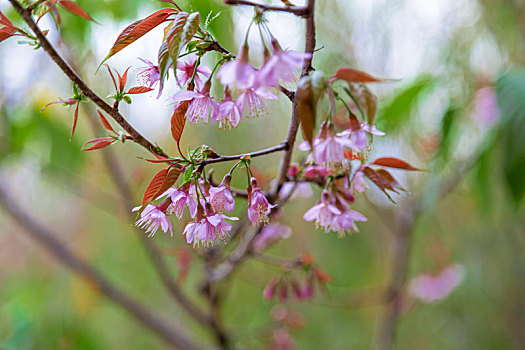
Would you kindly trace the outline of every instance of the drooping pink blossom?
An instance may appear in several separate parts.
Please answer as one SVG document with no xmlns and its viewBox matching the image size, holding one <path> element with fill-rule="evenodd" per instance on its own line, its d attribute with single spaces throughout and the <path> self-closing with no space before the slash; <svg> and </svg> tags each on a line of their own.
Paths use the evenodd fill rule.
<svg viewBox="0 0 525 350">
<path fill-rule="evenodd" d="M 264 227 L 261 231 L 256 237 L 253 244 L 254 249 L 260 251 L 264 249 L 269 245 L 281 239 L 286 239 L 291 237 L 292 231 L 290 227 L 282 224 L 274 223 L 276 224 L 270 224 Z"/>
<path fill-rule="evenodd" d="M 457 265 L 451 265 L 445 268 L 436 276 L 425 274 L 413 278 L 409 284 L 408 291 L 410 295 L 427 303 L 435 302 L 446 298 L 460 283 L 464 274 L 463 266 L 455 264 Z"/>
<path fill-rule="evenodd" d="M 297 70 L 301 68 L 305 59 L 311 58 L 311 54 L 307 53 L 292 51 L 284 51 L 275 39 L 272 39 L 272 46 L 274 51 L 272 55 L 257 74 L 257 78 L 261 84 L 263 84 L 269 87 L 276 87 L 280 81 L 285 82 L 293 81 L 297 74 Z"/>
<path fill-rule="evenodd" d="M 145 230 L 149 237 L 152 237 L 160 227 L 162 231 L 167 232 L 169 228 L 172 237 L 173 236 L 172 227 L 170 220 L 167 217 L 164 211 L 160 207 L 156 205 L 148 204 L 145 209 L 141 212 L 141 216 L 139 220 L 134 225 Z M 141 207 L 137 207 L 132 209 L 137 212 Z"/>
<path fill-rule="evenodd" d="M 218 187 L 211 187 L 209 190 L 209 200 L 212 207 L 214 211 L 220 213 L 225 211 L 229 213 L 233 211 L 235 206 L 235 201 L 230 191 L 231 175 L 227 174 L 224 178 L 221 183 Z"/>
<path fill-rule="evenodd" d="M 245 43 L 240 49 L 239 57 L 238 58 L 223 65 L 219 70 L 216 75 L 220 80 L 222 84 L 229 87 L 234 90 L 243 90 L 253 86 L 255 79 L 255 74 L 256 70 L 248 61 L 248 54 L 249 48 Z"/>
<path fill-rule="evenodd" d="M 336 215 L 334 221 L 333 219 L 330 228 L 333 231 L 339 232 L 339 237 L 344 237 L 345 232 L 359 231 L 356 222 L 366 222 L 367 218 L 360 213 L 354 210 L 347 208 L 343 208 L 340 214 Z"/>
<path fill-rule="evenodd" d="M 308 198 L 312 196 L 313 192 L 309 183 L 303 182 L 285 182 L 282 186 L 279 192 L 279 197 L 281 199 L 290 197 L 290 201 L 291 200 L 299 198 Z"/>
<path fill-rule="evenodd" d="M 142 85 L 152 88 L 156 83 L 160 81 L 160 74 L 159 67 L 155 65 L 147 59 L 137 58 L 148 65 L 145 67 L 139 68 L 137 75 L 138 80 L 140 81 Z"/>
<path fill-rule="evenodd" d="M 159 197 L 169 196 L 171 200 L 171 204 L 169 205 L 167 210 L 169 214 L 173 213 L 180 219 L 182 216 L 186 205 L 188 206 L 191 217 L 195 217 L 197 210 L 197 203 L 194 197 L 188 192 L 189 186 L 187 185 L 180 189 L 170 188 Z"/>
<path fill-rule="evenodd" d="M 253 176 L 251 182 L 252 189 L 250 193 L 249 198 L 248 217 L 250 221 L 257 225 L 262 224 L 267 224 L 269 221 L 269 216 L 271 209 L 275 207 L 275 205 L 270 205 L 267 199 L 261 191 L 257 181 Z"/>
<path fill-rule="evenodd" d="M 331 197 L 329 193 L 325 190 L 322 194 L 319 202 L 315 206 L 311 208 L 303 215 L 303 219 L 307 221 L 315 221 L 317 226 L 322 227 L 326 232 L 330 232 L 331 228 L 335 223 L 335 219 L 341 214 L 341 210 L 331 203 Z"/>
<path fill-rule="evenodd" d="M 240 107 L 239 109 L 238 103 L 230 98 L 227 98 L 220 103 L 218 108 L 216 112 L 212 116 L 212 122 L 219 121 L 219 128 L 233 128 L 237 127 L 242 118 L 242 111 Z"/>
<path fill-rule="evenodd" d="M 206 124 L 208 121 L 210 113 L 210 108 L 212 111 L 212 113 L 216 113 L 218 108 L 218 104 L 209 96 L 209 91 L 203 92 L 205 93 L 199 92 L 186 90 L 181 90 L 171 97 L 177 102 L 190 101 L 187 109 L 186 116 L 189 121 L 193 123 L 200 121 Z M 175 108 L 178 106 L 176 104 Z"/>
<path fill-rule="evenodd" d="M 188 55 L 188 62 L 177 61 L 177 77 L 178 83 L 183 86 L 187 84 L 191 79 L 195 73 L 194 80 L 195 85 L 199 91 L 203 89 L 204 85 L 203 78 L 208 79 L 211 74 L 211 70 L 208 66 L 201 64 L 197 68 L 196 73 L 195 68 L 198 58 L 197 54 L 191 53 L 193 54 Z"/>
<path fill-rule="evenodd" d="M 385 133 L 377 129 L 375 125 L 370 125 L 366 123 L 362 123 L 362 124 L 352 129 L 348 129 L 336 135 L 342 137 L 349 138 L 352 144 L 351 148 L 356 152 L 360 152 L 367 147 L 368 143 L 368 134 L 379 136 L 384 136 Z"/>
<path fill-rule="evenodd" d="M 313 156 L 315 163 L 320 165 L 325 164 L 330 165 L 342 161 L 344 158 L 344 147 L 353 148 L 354 144 L 352 141 L 345 137 L 340 135 L 336 135 L 333 131 L 333 125 L 331 124 L 323 123 L 318 136 L 313 139 Z M 298 148 L 303 151 L 307 151 L 311 150 L 310 144 L 305 140 L 303 143 L 299 144 Z"/>
<path fill-rule="evenodd" d="M 263 101 L 263 99 L 272 99 L 276 100 L 279 98 L 273 94 L 267 89 L 263 87 L 247 87 L 239 96 L 237 100 L 237 105 L 241 113 L 247 112 L 245 116 L 255 118 L 267 115 L 268 114 L 266 106 Z"/>
<path fill-rule="evenodd" d="M 224 241 L 232 227 L 226 220 L 238 220 L 238 217 L 231 217 L 221 214 L 215 214 L 207 204 L 206 214 L 203 214 L 200 208 L 195 222 L 187 224 L 183 234 L 186 238 L 187 243 L 196 246 L 202 245 L 207 246 L 213 245 L 216 240 L 219 239 Z"/>
</svg>

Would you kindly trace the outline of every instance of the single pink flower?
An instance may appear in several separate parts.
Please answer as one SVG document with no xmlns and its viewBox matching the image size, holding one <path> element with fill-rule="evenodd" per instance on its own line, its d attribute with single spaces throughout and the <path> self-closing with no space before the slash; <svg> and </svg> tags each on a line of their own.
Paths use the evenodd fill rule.
<svg viewBox="0 0 525 350">
<path fill-rule="evenodd" d="M 193 196 L 188 192 L 189 186 L 187 185 L 180 189 L 170 188 L 158 198 L 168 196 L 171 198 L 171 204 L 169 205 L 167 210 L 169 214 L 174 213 L 180 219 L 182 216 L 185 208 L 187 204 L 188 206 L 191 217 L 195 217 L 197 210 L 197 203 Z"/>
<path fill-rule="evenodd" d="M 208 123 L 209 113 L 210 115 L 210 108 L 212 111 L 212 115 L 218 108 L 218 104 L 210 97 L 208 92 L 204 92 L 204 93 L 186 90 L 182 90 L 173 95 L 171 98 L 177 102 L 186 101 L 190 101 L 187 112 L 186 111 L 186 116 L 190 122 L 194 123 L 200 120 L 204 123 Z"/>
<path fill-rule="evenodd" d="M 303 176 L 307 179 L 313 179 L 319 177 L 323 178 L 327 176 L 329 174 L 328 170 L 325 166 L 321 166 L 311 165 L 307 167 L 306 167 L 303 173 Z"/>
<path fill-rule="evenodd" d="M 334 134 L 332 124 L 323 123 L 318 136 L 313 139 L 313 150 L 312 152 L 315 163 L 320 165 L 323 164 L 331 165 L 341 161 L 344 159 L 344 147 L 354 148 L 354 143 L 346 137 Z M 307 151 L 311 149 L 310 145 L 306 140 L 303 143 L 299 144 L 298 148 L 303 151 Z"/>
<path fill-rule="evenodd" d="M 230 191 L 231 175 L 227 174 L 224 178 L 221 183 L 218 187 L 211 187 L 209 191 L 209 200 L 212 207 L 214 211 L 220 213 L 225 211 L 229 213 L 233 211 L 235 206 L 235 201 Z"/>
<path fill-rule="evenodd" d="M 286 239 L 290 237 L 292 233 L 291 228 L 285 225 L 280 224 L 276 223 L 265 226 L 257 236 L 254 241 L 253 245 L 254 249 L 260 251 L 264 249 L 269 245 L 281 239 Z"/>
<path fill-rule="evenodd" d="M 353 231 L 357 232 L 359 231 L 357 225 L 354 223 L 359 222 L 366 222 L 367 218 L 359 212 L 352 210 L 348 208 L 344 208 L 346 209 L 341 210 L 341 214 L 337 215 L 336 216 L 331 225 L 330 228 L 333 231 L 338 231 L 340 237 L 344 237 L 345 232 L 349 232 Z"/>
<path fill-rule="evenodd" d="M 266 62 L 257 75 L 259 82 L 269 87 L 276 87 L 280 81 L 287 82 L 293 81 L 297 74 L 297 70 L 301 68 L 304 60 L 312 57 L 312 54 L 293 51 L 283 51 L 276 40 L 272 38 L 272 46 L 274 50 L 273 54 Z"/>
<path fill-rule="evenodd" d="M 137 74 L 138 79 L 142 85 L 152 88 L 156 83 L 160 81 L 160 74 L 159 67 L 155 65 L 147 59 L 137 58 L 149 66 L 140 68 Z"/>
<path fill-rule="evenodd" d="M 177 77 L 178 83 L 183 86 L 187 84 L 191 79 L 195 71 L 195 67 L 198 57 L 196 54 L 192 53 L 193 54 L 188 55 L 188 62 L 184 62 L 180 61 L 177 62 Z M 197 69 L 194 80 L 196 86 L 199 91 L 203 89 L 204 85 L 204 81 L 200 78 L 201 74 L 203 78 L 208 79 L 211 74 L 211 70 L 208 66 L 200 64 Z"/>
<path fill-rule="evenodd" d="M 207 215 L 198 212 L 196 221 L 188 224 L 183 233 L 186 238 L 187 243 L 196 246 L 202 245 L 207 246 L 213 245 L 217 238 L 224 241 L 232 227 L 225 219 L 232 220 L 239 220 L 235 217 L 231 217 L 221 214 L 214 214 L 210 207 L 206 209 Z M 200 208 L 199 211 L 203 211 Z"/>
<path fill-rule="evenodd" d="M 352 144 L 351 148 L 356 152 L 360 152 L 367 147 L 368 143 L 368 134 L 379 136 L 384 136 L 385 133 L 377 129 L 375 125 L 371 125 L 364 123 L 354 129 L 348 129 L 336 135 L 342 137 L 349 138 Z"/>
<path fill-rule="evenodd" d="M 331 197 L 327 190 L 324 190 L 321 196 L 321 199 L 315 206 L 311 208 L 303 215 L 303 219 L 307 221 L 315 221 L 317 226 L 324 228 L 325 232 L 329 232 L 331 228 L 335 223 L 337 216 L 341 215 L 341 211 L 335 205 L 331 204 Z"/>
<path fill-rule="evenodd" d="M 236 102 L 230 98 L 224 100 L 220 103 L 218 108 L 212 116 L 212 122 L 219 121 L 219 128 L 233 128 L 237 127 L 239 123 L 242 118 L 242 111 Z"/>
<path fill-rule="evenodd" d="M 409 294 L 416 298 L 421 300 L 421 301 L 429 303 L 444 299 L 460 284 L 464 274 L 464 268 L 460 265 L 450 265 L 444 269 L 436 276 L 425 274 L 413 278 L 409 284 L 408 289 Z"/>
<path fill-rule="evenodd" d="M 164 211 L 161 210 L 159 206 L 150 204 L 148 204 L 145 209 L 140 213 L 141 217 L 135 224 L 135 226 L 145 229 L 149 237 L 152 237 L 160 227 L 164 232 L 170 231 L 172 237 L 173 235 L 172 228 L 170 220 L 167 217 Z M 137 212 L 141 207 L 137 207 L 132 210 Z"/>
<path fill-rule="evenodd" d="M 261 191 L 256 179 L 252 176 L 251 181 L 252 190 L 249 196 L 249 200 L 248 217 L 250 221 L 257 225 L 262 224 L 268 224 L 269 220 L 268 216 L 271 211 L 276 205 L 269 204 L 268 200 Z"/>
<path fill-rule="evenodd" d="M 249 48 L 245 43 L 240 49 L 239 57 L 236 60 L 228 62 L 220 68 L 216 75 L 224 86 L 227 86 L 235 90 L 243 90 L 253 86 L 255 79 L 255 74 L 256 70 L 252 65 L 248 63 L 248 54 Z"/>
<path fill-rule="evenodd" d="M 237 105 L 242 114 L 246 110 L 246 117 L 255 117 L 253 118 L 264 116 L 268 114 L 267 109 L 262 99 L 273 99 L 277 101 L 278 97 L 270 92 L 270 91 L 263 87 L 253 88 L 255 87 L 249 87 L 240 94 L 237 100 Z"/>
</svg>

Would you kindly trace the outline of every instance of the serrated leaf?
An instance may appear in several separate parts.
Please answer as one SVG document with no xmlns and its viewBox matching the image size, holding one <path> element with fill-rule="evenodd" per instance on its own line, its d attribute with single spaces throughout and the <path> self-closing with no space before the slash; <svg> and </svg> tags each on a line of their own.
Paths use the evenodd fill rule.
<svg viewBox="0 0 525 350">
<path fill-rule="evenodd" d="M 334 77 L 340 80 L 344 80 L 350 83 L 371 83 L 388 81 L 390 79 L 378 78 L 374 77 L 364 72 L 348 67 L 343 67 L 338 69 L 333 76 Z"/>
<path fill-rule="evenodd" d="M 363 170 L 364 175 L 373 183 L 393 202 L 394 202 L 387 190 L 394 191 L 392 192 L 398 193 L 397 189 L 402 189 L 398 182 L 393 177 L 390 173 L 383 169 L 378 169 L 377 171 L 369 167 L 365 167 Z"/>
<path fill-rule="evenodd" d="M 182 35 L 181 42 L 179 48 L 179 52 L 177 55 L 177 59 L 180 52 L 181 48 L 185 45 L 190 42 L 193 37 L 198 30 L 200 25 L 200 17 L 198 12 L 194 12 L 189 15 L 182 31 Z"/>
<path fill-rule="evenodd" d="M 160 196 L 167 190 L 174 185 L 178 178 L 181 172 L 181 168 L 172 168 L 167 175 L 158 191 L 157 192 L 154 196 L 154 200 Z"/>
<path fill-rule="evenodd" d="M 159 49 L 158 56 L 159 67 L 160 79 L 160 91 L 162 91 L 163 90 L 164 80 L 167 75 L 169 68 L 172 64 L 173 63 L 169 54 L 167 41 L 164 41 L 161 45 Z"/>
<path fill-rule="evenodd" d="M 91 21 L 96 22 L 92 17 L 88 14 L 76 3 L 72 1 L 66 0 L 59 0 L 58 3 L 65 9 L 71 13 L 83 18 L 87 19 Z"/>
<path fill-rule="evenodd" d="M 132 43 L 162 23 L 166 21 L 169 16 L 178 12 L 177 10 L 170 8 L 165 8 L 157 11 L 144 19 L 136 21 L 124 29 L 118 37 L 107 55 L 101 63 L 103 63 L 112 56 Z"/>
<path fill-rule="evenodd" d="M 10 37 L 14 35 L 16 31 L 16 29 L 9 27 L 2 27 L 4 28 L 0 28 L 0 42 L 1 42 Z"/>
<path fill-rule="evenodd" d="M 124 90 L 125 86 L 127 83 L 127 75 L 129 70 L 129 66 L 121 77 L 117 71 L 117 73 L 119 80 L 119 91 L 121 92 Z"/>
<path fill-rule="evenodd" d="M 118 90 L 118 87 L 114 76 L 109 66 L 110 65 L 104 64 L 104 67 L 105 65 L 107 69 L 110 75 L 110 76 L 112 79 L 115 89 L 116 90 Z"/>
<path fill-rule="evenodd" d="M 372 164 L 377 165 L 405 170 L 419 171 L 420 169 L 414 167 L 408 163 L 400 159 L 392 157 L 383 157 L 375 160 Z"/>
<path fill-rule="evenodd" d="M 159 190 L 162 186 L 168 174 L 169 169 L 167 168 L 168 169 L 163 169 L 158 172 L 153 178 L 148 185 L 144 194 L 143 198 L 142 205 L 144 205 L 149 202 L 156 198 L 155 196 Z"/>
<path fill-rule="evenodd" d="M 168 32 L 166 40 L 168 49 L 168 53 L 173 63 L 177 61 L 180 48 L 182 45 L 182 38 L 183 30 L 188 19 L 189 14 L 185 12 L 179 12 L 176 17 L 169 32 Z"/>
<path fill-rule="evenodd" d="M 148 87 L 142 86 L 136 86 L 138 87 L 133 87 L 129 89 L 126 93 L 127 94 L 140 94 L 152 91 L 153 89 Z"/>
<path fill-rule="evenodd" d="M 189 101 L 182 101 L 177 107 L 174 112 L 171 119 L 171 130 L 172 136 L 179 145 L 181 138 L 184 128 L 186 119 L 186 113 L 189 105 Z"/>
<path fill-rule="evenodd" d="M 111 138 L 106 138 L 106 139 L 94 142 L 94 140 L 92 140 L 86 143 L 83 148 L 82 151 L 88 151 L 100 149 L 108 146 L 115 142 L 115 140 Z M 86 145 L 90 143 L 93 143 L 93 145 L 88 148 L 85 148 Z"/>
<path fill-rule="evenodd" d="M 70 137 L 70 142 L 72 139 L 73 135 L 76 128 L 77 123 L 78 119 L 78 114 L 80 102 L 77 102 L 76 107 L 74 112 L 74 116 L 72 129 Z"/>
</svg>

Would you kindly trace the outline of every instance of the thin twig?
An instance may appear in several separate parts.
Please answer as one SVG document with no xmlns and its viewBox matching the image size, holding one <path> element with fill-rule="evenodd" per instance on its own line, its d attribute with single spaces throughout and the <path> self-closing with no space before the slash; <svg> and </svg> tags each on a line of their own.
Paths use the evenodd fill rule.
<svg viewBox="0 0 525 350">
<path fill-rule="evenodd" d="M 207 159 L 201 162 L 199 165 L 207 165 L 215 163 L 225 162 L 232 161 L 237 161 L 244 157 L 248 156 L 248 157 L 252 158 L 261 156 L 281 151 L 286 150 L 288 144 L 284 142 L 281 144 L 261 150 L 249 153 L 241 154 L 237 155 L 223 156 L 219 156 L 215 158 Z"/>
<path fill-rule="evenodd" d="M 86 279 L 92 285 L 111 300 L 122 307 L 144 325 L 152 330 L 173 346 L 184 349 L 202 349 L 192 342 L 181 329 L 181 325 L 173 326 L 150 311 L 149 308 L 143 305 L 110 282 L 101 275 L 90 265 L 79 258 L 54 236 L 55 235 L 43 227 L 17 205 L 0 186 L 0 203 L 6 211 L 19 225 L 23 227 L 30 237 L 39 243 L 58 260 Z"/>
<path fill-rule="evenodd" d="M 228 5 L 244 5 L 256 7 L 260 8 L 264 11 L 269 11 L 284 12 L 293 14 L 300 17 L 308 17 L 310 13 L 310 8 L 302 6 L 275 6 L 258 3 L 246 0 L 224 0 L 224 3 Z"/>
<path fill-rule="evenodd" d="M 13 7 L 20 15 L 35 34 L 39 42 L 45 51 L 70 80 L 75 83 L 81 92 L 94 103 L 103 110 L 110 116 L 132 137 L 133 141 L 144 147 L 149 151 L 160 156 L 169 157 L 160 148 L 152 144 L 139 133 L 136 129 L 131 126 L 119 112 L 107 103 L 87 86 L 87 85 L 73 70 L 69 65 L 54 48 L 36 24 L 31 16 L 31 11 L 26 9 L 16 0 L 8 0 Z"/>
</svg>

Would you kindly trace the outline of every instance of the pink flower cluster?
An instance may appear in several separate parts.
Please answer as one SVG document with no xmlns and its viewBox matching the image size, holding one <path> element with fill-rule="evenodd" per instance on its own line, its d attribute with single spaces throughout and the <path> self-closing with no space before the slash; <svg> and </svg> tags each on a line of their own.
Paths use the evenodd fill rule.
<svg viewBox="0 0 525 350">
<path fill-rule="evenodd" d="M 231 175 L 227 174 L 219 186 L 215 187 L 201 180 L 196 184 L 186 184 L 178 188 L 170 188 L 159 197 L 166 199 L 159 205 L 148 204 L 135 224 L 145 230 L 152 237 L 160 227 L 165 233 L 169 229 L 172 235 L 172 226 L 167 216 L 174 214 L 178 219 L 182 218 L 185 208 L 188 207 L 190 216 L 196 220 L 187 224 L 183 232 L 188 244 L 209 246 L 214 244 L 217 240 L 225 241 L 232 226 L 227 220 L 238 220 L 238 218 L 225 215 L 225 213 L 231 213 L 235 207 L 235 201 L 230 189 Z M 274 205 L 271 205 L 261 191 L 256 179 L 252 177 L 249 189 L 251 189 L 248 210 L 248 217 L 255 224 L 265 224 L 269 222 L 269 215 Z M 265 240 L 271 240 L 274 234 L 270 234 Z M 259 245 L 269 243 L 260 241 Z M 139 210 L 140 206 L 133 210 Z"/>
</svg>

